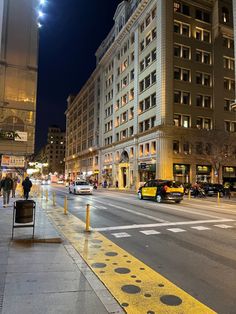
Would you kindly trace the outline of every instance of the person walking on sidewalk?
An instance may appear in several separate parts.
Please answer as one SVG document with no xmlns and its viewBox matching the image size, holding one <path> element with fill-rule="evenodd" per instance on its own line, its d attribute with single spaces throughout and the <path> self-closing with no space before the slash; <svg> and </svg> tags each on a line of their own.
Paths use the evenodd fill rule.
<svg viewBox="0 0 236 314">
<path fill-rule="evenodd" d="M 9 205 L 10 195 L 11 191 L 13 187 L 13 182 L 9 174 L 6 174 L 6 177 L 1 180 L 0 187 L 0 191 L 3 190 L 3 207 L 7 207 Z"/>
<path fill-rule="evenodd" d="M 28 178 L 30 177 L 26 177 L 24 181 L 22 183 L 23 188 L 24 192 L 24 197 L 27 201 L 29 197 L 29 193 L 31 189 L 32 185 L 32 183 L 30 179 Z"/>
<path fill-rule="evenodd" d="M 18 181 L 18 177 L 14 177 L 13 180 L 12 196 L 12 198 L 15 198 L 15 194 L 17 186 Z"/>
</svg>

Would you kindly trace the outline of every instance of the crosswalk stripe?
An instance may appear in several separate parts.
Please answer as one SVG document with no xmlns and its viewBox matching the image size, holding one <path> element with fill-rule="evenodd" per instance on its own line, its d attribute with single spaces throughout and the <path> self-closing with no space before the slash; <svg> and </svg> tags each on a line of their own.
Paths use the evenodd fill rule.
<svg viewBox="0 0 236 314">
<path fill-rule="evenodd" d="M 160 234 L 162 233 L 154 230 L 143 230 L 145 231 L 140 231 L 140 233 L 142 233 L 146 235 L 153 235 Z"/>
<path fill-rule="evenodd" d="M 119 238 L 131 237 L 131 235 L 127 233 L 123 232 L 124 233 L 116 233 L 112 234 L 114 237 Z"/>
<path fill-rule="evenodd" d="M 206 230 L 210 230 L 212 229 L 207 227 L 201 226 L 197 226 L 193 227 L 190 228 L 194 229 L 201 231 Z"/>
<path fill-rule="evenodd" d="M 226 229 L 233 228 L 233 226 L 226 225 L 222 224 L 218 225 L 213 225 L 216 227 L 223 228 L 221 229 Z"/>
<path fill-rule="evenodd" d="M 166 230 L 170 231 L 174 233 L 185 232 L 186 232 L 186 230 L 179 228 L 171 228 Z"/>
</svg>

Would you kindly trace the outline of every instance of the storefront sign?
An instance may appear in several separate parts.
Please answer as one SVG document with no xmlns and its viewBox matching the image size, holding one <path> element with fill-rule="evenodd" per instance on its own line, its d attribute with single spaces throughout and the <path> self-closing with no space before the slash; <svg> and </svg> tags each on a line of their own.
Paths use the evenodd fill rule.
<svg viewBox="0 0 236 314">
<path fill-rule="evenodd" d="M 197 174 L 210 174 L 211 172 L 211 166 L 199 165 L 197 165 Z"/>
<path fill-rule="evenodd" d="M 16 135 L 17 134 L 13 131 L 8 131 L 0 130 L 0 140 L 14 140 Z"/>
<path fill-rule="evenodd" d="M 140 165 L 140 169 L 145 170 L 147 165 L 146 163 L 141 163 Z"/>
<path fill-rule="evenodd" d="M 141 163 L 139 166 L 139 170 L 141 171 L 156 172 L 156 164 L 151 164 Z"/>
<path fill-rule="evenodd" d="M 174 174 L 189 174 L 190 170 L 190 165 L 180 164 L 174 164 L 174 168 L 173 170 Z"/>
<path fill-rule="evenodd" d="M 1 164 L 2 167 L 9 167 L 24 168 L 25 166 L 25 157 L 21 156 L 14 156 L 6 155 L 2 155 Z"/>
<path fill-rule="evenodd" d="M 16 131 L 16 135 L 15 140 L 16 141 L 26 142 L 27 140 L 27 132 Z"/>
</svg>

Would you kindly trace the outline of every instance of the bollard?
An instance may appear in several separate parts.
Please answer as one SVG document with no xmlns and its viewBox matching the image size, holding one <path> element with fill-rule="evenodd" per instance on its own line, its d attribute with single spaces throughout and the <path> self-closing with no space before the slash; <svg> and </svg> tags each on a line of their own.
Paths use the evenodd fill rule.
<svg viewBox="0 0 236 314">
<path fill-rule="evenodd" d="M 217 196 L 217 203 L 220 204 L 220 193 L 218 191 Z"/>
<path fill-rule="evenodd" d="M 86 209 L 86 227 L 85 231 L 88 232 L 90 231 L 90 204 L 87 204 Z"/>
<path fill-rule="evenodd" d="M 46 202 L 48 202 L 48 190 L 46 190 Z"/>
<path fill-rule="evenodd" d="M 56 194 L 57 193 L 53 192 L 53 206 L 56 206 Z"/>
<path fill-rule="evenodd" d="M 188 197 L 189 201 L 191 198 L 191 190 L 189 190 Z"/>
<path fill-rule="evenodd" d="M 65 196 L 64 201 L 64 214 L 67 215 L 68 207 L 67 196 Z"/>
</svg>

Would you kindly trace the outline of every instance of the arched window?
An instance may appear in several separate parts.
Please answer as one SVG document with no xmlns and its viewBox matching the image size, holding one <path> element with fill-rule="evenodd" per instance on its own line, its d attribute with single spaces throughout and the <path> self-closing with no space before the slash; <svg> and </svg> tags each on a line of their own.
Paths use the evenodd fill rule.
<svg viewBox="0 0 236 314">
<path fill-rule="evenodd" d="M 229 21 L 229 12 L 228 8 L 224 7 L 222 7 L 222 20 L 224 23 L 228 23 Z"/>
<path fill-rule="evenodd" d="M 21 119 L 15 116 L 8 116 L 3 122 L 1 127 L 3 130 L 10 131 L 24 131 L 25 128 L 24 123 Z"/>
</svg>

